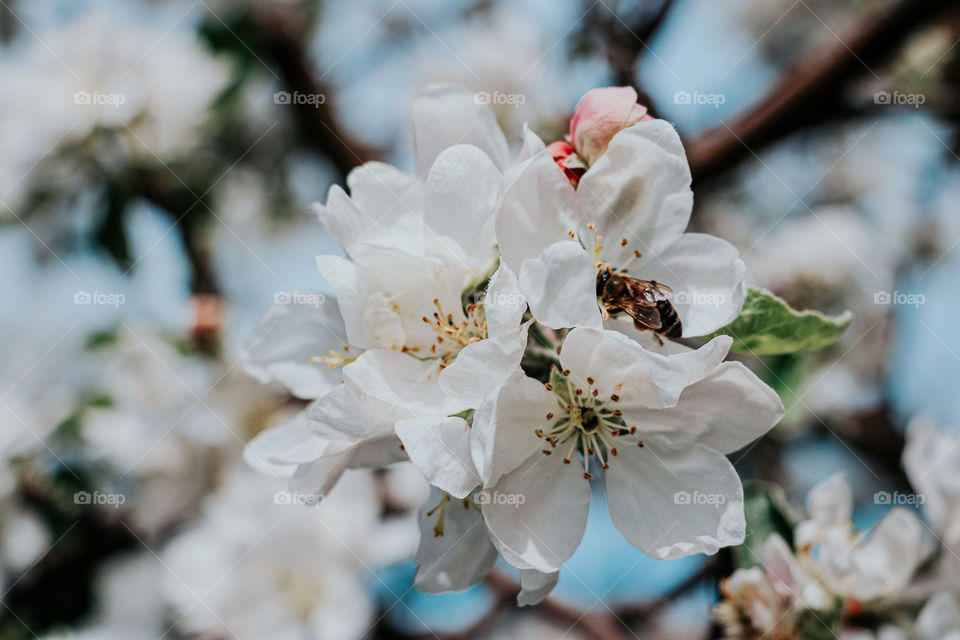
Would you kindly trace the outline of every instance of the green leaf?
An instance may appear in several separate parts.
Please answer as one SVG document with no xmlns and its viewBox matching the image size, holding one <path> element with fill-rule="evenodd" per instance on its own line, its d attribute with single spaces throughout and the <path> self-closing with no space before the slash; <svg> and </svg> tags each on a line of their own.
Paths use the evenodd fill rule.
<svg viewBox="0 0 960 640">
<path fill-rule="evenodd" d="M 553 367 L 550 373 L 550 377 L 549 381 L 555 394 L 562 398 L 566 404 L 572 404 L 566 377 L 555 367 Z"/>
<path fill-rule="evenodd" d="M 848 311 L 838 316 L 828 316 L 813 310 L 795 311 L 782 299 L 765 290 L 750 288 L 748 292 L 741 314 L 731 323 L 703 339 L 710 339 L 718 335 L 729 335 L 734 339 L 731 351 L 752 353 L 758 355 L 774 355 L 790 353 L 802 350 L 816 350 L 831 344 L 841 336 L 852 320 L 852 314 Z"/>
<path fill-rule="evenodd" d="M 782 490 L 771 483 L 753 482 L 744 486 L 744 510 L 746 522 L 746 537 L 744 543 L 734 548 L 734 555 L 737 568 L 743 568 L 761 565 L 762 549 L 767 538 L 772 534 L 779 534 L 792 548 L 793 540 L 794 519 Z"/>
</svg>

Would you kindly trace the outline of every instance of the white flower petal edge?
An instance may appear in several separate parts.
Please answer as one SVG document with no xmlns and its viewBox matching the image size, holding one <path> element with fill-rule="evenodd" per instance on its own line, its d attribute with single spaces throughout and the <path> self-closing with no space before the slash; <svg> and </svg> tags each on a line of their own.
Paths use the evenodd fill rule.
<svg viewBox="0 0 960 640">
<path fill-rule="evenodd" d="M 509 173 L 501 207 L 496 216 L 496 235 L 503 262 L 518 272 L 524 260 L 534 258 L 553 243 L 563 239 L 569 239 L 569 232 L 575 230 L 579 216 L 579 206 L 575 192 L 562 172 L 558 168 L 548 151 L 542 151 Z"/>
<path fill-rule="evenodd" d="M 366 351 L 355 361 L 343 368 L 344 383 L 360 397 L 374 399 L 385 405 L 408 411 L 410 415 L 451 415 L 469 408 L 466 404 L 451 397 L 444 392 L 439 383 L 441 371 L 436 361 L 418 359 L 398 351 L 386 350 Z"/>
<path fill-rule="evenodd" d="M 426 198 L 424 210 L 424 244 L 428 247 L 440 247 L 453 255 L 453 259 L 461 261 L 467 270 L 483 272 L 493 259 L 492 247 L 497 243 L 494 234 L 494 215 L 499 205 L 501 194 L 502 176 L 488 156 L 477 147 L 461 144 L 445 150 L 438 155 L 430 170 L 426 183 Z"/>
<path fill-rule="evenodd" d="M 484 307 L 488 328 L 488 332 L 491 337 L 501 336 L 515 330 L 521 322 L 523 315 L 527 308 L 526 300 L 519 288 L 518 279 L 512 270 L 502 262 L 491 278 L 484 299 Z"/>
<path fill-rule="evenodd" d="M 402 441 L 411 461 L 432 485 L 458 499 L 464 499 L 481 481 L 475 470 L 470 454 L 470 426 L 463 418 L 455 417 L 423 416 L 398 421 L 395 426 L 398 437 Z"/>
<path fill-rule="evenodd" d="M 709 235 L 697 233 L 687 233 L 680 236 L 657 256 L 642 261 L 637 265 L 638 273 L 643 273 L 645 279 L 669 283 L 674 292 L 670 300 L 682 321 L 682 337 L 704 336 L 732 322 L 739 314 L 746 297 L 746 268 L 736 248 L 725 240 Z"/>
<path fill-rule="evenodd" d="M 464 347 L 453 362 L 440 373 L 439 383 L 442 389 L 456 401 L 470 407 L 477 407 L 487 395 L 501 385 L 506 377 L 519 366 L 526 346 L 529 322 L 504 335 L 484 339 Z"/>
<path fill-rule="evenodd" d="M 248 465 L 262 473 L 280 478 L 288 478 L 292 476 L 298 465 L 308 463 L 321 457 L 329 447 L 329 443 L 311 432 L 306 411 L 302 411 L 294 418 L 288 422 L 268 429 L 260 433 L 245 446 L 243 456 Z"/>
<path fill-rule="evenodd" d="M 602 329 L 576 328 L 568 334 L 561 348 L 560 359 L 562 365 L 571 371 L 573 380 L 581 387 L 591 386 L 598 390 L 598 396 L 605 398 L 615 394 L 621 397 L 624 407 L 661 409 L 675 406 L 686 387 L 702 379 L 719 365 L 728 352 L 733 340 L 727 336 L 719 336 L 698 349 L 667 356 L 645 349 L 621 333 Z"/>
<path fill-rule="evenodd" d="M 418 565 L 413 584 L 420 590 L 429 593 L 439 593 L 463 590 L 480 580 L 495 566 L 498 552 L 490 540 L 481 515 L 472 504 L 461 501 L 449 501 L 444 508 L 444 521 L 442 535 L 436 535 L 435 528 L 437 520 L 436 513 L 430 514 L 444 498 L 442 491 L 434 487 L 419 513 L 420 543 L 414 558 Z"/>
<path fill-rule="evenodd" d="M 674 447 L 656 438 L 644 438 L 644 447 L 626 447 L 607 473 L 606 480 L 608 505 L 613 522 L 627 540 L 650 556 L 662 559 L 671 559 L 698 553 L 714 554 L 719 548 L 743 543 L 745 534 L 742 487 L 736 471 L 724 455 L 701 445 L 689 442 L 680 447 Z"/>
<path fill-rule="evenodd" d="M 542 324 L 555 329 L 584 326 L 601 327 L 602 320 L 596 297 L 596 278 L 594 265 L 588 253 L 576 241 L 564 240 L 551 245 L 534 257 L 526 260 L 521 265 L 519 275 L 519 287 L 526 297 L 532 314 Z"/>
<path fill-rule="evenodd" d="M 783 417 L 784 407 L 776 393 L 740 362 L 723 362 L 707 375 L 684 389 L 675 407 L 661 410 L 634 410 L 629 413 L 637 422 L 644 425 L 644 430 L 653 433 L 667 433 L 674 442 L 694 441 L 725 454 L 730 454 L 746 446 L 768 432 Z"/>
<path fill-rule="evenodd" d="M 262 432 L 245 446 L 244 458 L 252 467 L 275 477 L 288 478 L 291 490 L 325 496 L 346 469 L 358 467 L 382 467 L 408 458 L 393 430 L 393 424 L 397 417 L 375 402 L 366 402 L 356 396 L 345 385 L 338 385 L 289 422 Z"/>
<path fill-rule="evenodd" d="M 517 597 L 518 606 L 536 605 L 543 601 L 552 591 L 557 585 L 559 578 L 559 573 L 555 572 L 545 573 L 534 570 L 520 570 L 520 580 L 521 590 Z"/>
<path fill-rule="evenodd" d="M 472 458 L 484 485 L 489 486 L 496 484 L 504 473 L 517 468 L 543 446 L 543 441 L 533 433 L 533 425 L 537 425 L 549 411 L 556 410 L 556 398 L 537 381 L 526 376 L 522 370 L 517 369 L 496 392 L 488 395 L 475 411 L 471 434 L 471 448 Z"/>
<path fill-rule="evenodd" d="M 485 152 L 500 170 L 506 169 L 510 160 L 508 144 L 492 110 L 477 99 L 474 93 L 464 87 L 450 84 L 435 84 L 424 89 L 413 105 L 414 141 L 416 149 L 416 164 L 419 175 L 425 175 L 437 157 L 443 150 L 458 144 L 472 144 Z"/>
<path fill-rule="evenodd" d="M 604 256 L 606 261 L 615 266 L 626 265 L 634 259 L 633 249 L 638 249 L 644 253 L 658 254 L 683 233 L 688 224 L 693 204 L 690 170 L 680 138 L 673 126 L 662 120 L 653 120 L 635 125 L 616 133 L 605 153 L 584 175 L 577 190 L 582 216 L 582 225 L 593 223 L 604 240 Z M 619 244 L 620 238 L 628 238 L 628 245 Z"/>
<path fill-rule="evenodd" d="M 542 463 L 544 456 L 536 454 L 516 469 L 501 476 L 499 482 L 487 490 L 493 496 L 500 494 L 514 500 L 492 500 L 482 507 L 483 516 L 495 544 L 507 562 L 520 569 L 533 569 L 548 573 L 555 572 L 576 550 L 585 531 L 590 499 L 590 486 L 582 477 L 582 470 L 576 465 Z"/>
<path fill-rule="evenodd" d="M 328 369 L 324 363 L 310 361 L 311 356 L 324 356 L 330 349 L 340 351 L 347 343 L 346 332 L 337 302 L 333 297 L 310 291 L 283 291 L 275 295 L 276 303 L 270 308 L 244 343 L 243 365 L 246 372 L 262 383 L 276 381 L 288 389 L 293 395 L 305 399 L 316 399 L 341 381 L 341 372 L 336 369 Z"/>
<path fill-rule="evenodd" d="M 846 593 L 866 602 L 880 597 L 897 595 L 907 587 L 917 569 L 929 554 L 929 550 L 923 525 L 913 513 L 903 508 L 895 507 L 874 527 L 866 541 L 854 547 L 850 558 L 853 569 L 848 578 Z"/>
<path fill-rule="evenodd" d="M 391 306 L 389 298 L 380 291 L 380 287 L 373 275 L 365 270 L 357 267 L 354 263 L 338 256 L 328 255 L 320 255 L 315 258 L 319 271 L 336 295 L 343 318 L 348 342 L 351 346 L 362 349 L 371 349 L 386 346 L 403 345 L 406 339 L 400 316 Z"/>
</svg>

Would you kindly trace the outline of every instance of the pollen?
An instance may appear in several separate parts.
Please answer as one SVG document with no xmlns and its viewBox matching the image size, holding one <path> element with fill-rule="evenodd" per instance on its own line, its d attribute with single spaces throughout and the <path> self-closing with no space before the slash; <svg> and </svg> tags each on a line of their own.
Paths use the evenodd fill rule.
<svg viewBox="0 0 960 640">
<path fill-rule="evenodd" d="M 620 243 L 622 247 L 626 246 L 628 243 L 628 242 L 627 238 L 622 238 Z"/>
<path fill-rule="evenodd" d="M 327 351 L 325 356 L 319 357 L 312 357 L 308 360 L 312 362 L 318 362 L 326 364 L 326 369 L 329 370 L 337 367 L 344 366 L 356 360 L 358 356 L 348 356 L 335 350 L 331 349 Z M 345 346 L 343 350 L 345 353 L 349 353 L 349 349 Z"/>
<path fill-rule="evenodd" d="M 549 448 L 542 449 L 544 454 L 554 448 L 559 448 L 560 457 L 564 464 L 570 464 L 577 460 L 581 462 L 584 478 L 592 479 L 591 466 L 605 470 L 610 469 L 612 459 L 618 456 L 618 448 L 613 444 L 625 437 L 642 448 L 644 444 L 636 435 L 638 430 L 636 426 L 628 426 L 624 421 L 621 410 L 612 408 L 608 399 L 602 398 L 594 377 L 590 376 L 584 378 L 587 383 L 585 387 L 574 386 L 569 370 L 564 370 L 565 377 L 562 381 L 547 387 L 555 394 L 559 406 L 564 408 L 563 412 L 547 412 L 548 426 L 535 429 L 535 434 L 549 443 Z M 613 401 L 619 401 L 620 397 L 614 394 Z"/>
</svg>

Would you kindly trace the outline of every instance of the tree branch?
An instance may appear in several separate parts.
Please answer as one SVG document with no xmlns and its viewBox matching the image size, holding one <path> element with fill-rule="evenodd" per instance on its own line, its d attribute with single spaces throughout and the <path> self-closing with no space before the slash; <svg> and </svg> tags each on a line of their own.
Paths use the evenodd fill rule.
<svg viewBox="0 0 960 640">
<path fill-rule="evenodd" d="M 843 90 L 853 80 L 869 72 L 869 66 L 887 61 L 915 31 L 957 6 L 950 0 L 896 0 L 887 2 L 865 16 L 858 26 L 834 45 L 812 51 L 788 69 L 757 105 L 744 113 L 731 125 L 722 124 L 687 144 L 687 153 L 695 180 L 703 181 L 716 176 L 758 150 L 783 138 L 805 126 L 827 120 L 843 108 Z"/>
</svg>

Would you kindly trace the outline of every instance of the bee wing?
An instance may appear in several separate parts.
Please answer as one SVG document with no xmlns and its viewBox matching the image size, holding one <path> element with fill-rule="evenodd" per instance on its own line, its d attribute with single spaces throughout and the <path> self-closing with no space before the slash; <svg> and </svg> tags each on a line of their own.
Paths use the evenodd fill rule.
<svg viewBox="0 0 960 640">
<path fill-rule="evenodd" d="M 655 303 L 652 304 L 645 301 L 628 300 L 620 301 L 620 308 L 630 316 L 634 321 L 635 327 L 639 330 L 657 330 L 661 328 L 662 324 L 660 313 Z"/>
</svg>

